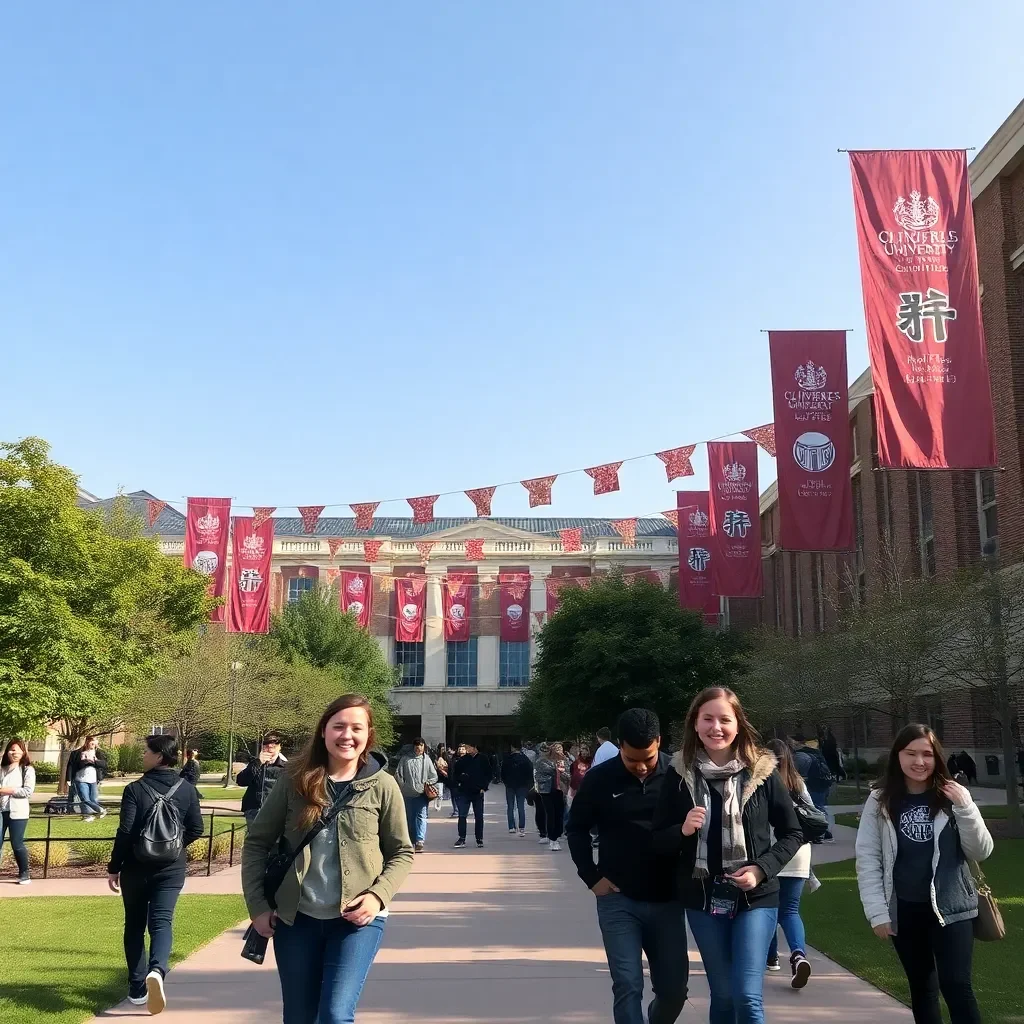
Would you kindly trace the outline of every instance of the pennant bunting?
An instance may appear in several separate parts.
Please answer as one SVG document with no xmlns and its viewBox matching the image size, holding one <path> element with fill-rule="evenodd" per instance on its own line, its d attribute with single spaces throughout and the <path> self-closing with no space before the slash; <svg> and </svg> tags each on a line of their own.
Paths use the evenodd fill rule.
<svg viewBox="0 0 1024 1024">
<path fill-rule="evenodd" d="M 384 542 L 381 540 L 365 540 L 363 543 L 364 561 L 370 564 L 377 563 L 379 558 L 379 552 Z"/>
<path fill-rule="evenodd" d="M 369 630 L 372 604 L 372 579 L 369 573 L 350 571 L 343 571 L 341 575 L 342 582 L 339 593 L 340 608 L 342 612 L 352 614 L 356 619 L 360 627 Z"/>
<path fill-rule="evenodd" d="M 679 513 L 677 509 L 667 510 L 659 513 L 664 517 L 671 522 L 674 527 L 678 530 L 679 526 Z"/>
<path fill-rule="evenodd" d="M 147 499 L 147 518 L 148 526 L 152 528 L 162 512 L 165 507 L 166 509 L 168 502 L 156 499 Z"/>
<path fill-rule="evenodd" d="M 416 524 L 426 524 L 431 523 L 434 519 L 434 505 L 439 495 L 430 495 L 406 499 L 413 510 L 413 522 Z"/>
<path fill-rule="evenodd" d="M 577 552 L 582 550 L 582 528 L 560 529 L 559 534 L 564 552 Z"/>
<path fill-rule="evenodd" d="M 697 445 L 688 445 L 674 449 L 656 453 L 658 458 L 665 464 L 668 482 L 677 478 L 694 475 L 694 471 L 691 464 L 691 458 Z"/>
<path fill-rule="evenodd" d="M 252 524 L 253 531 L 259 530 L 262 526 L 273 514 L 276 510 L 276 507 L 256 507 L 253 509 Z"/>
<path fill-rule="evenodd" d="M 466 579 L 461 575 L 452 575 L 444 577 L 444 585 L 450 597 L 456 598 L 466 585 Z"/>
<path fill-rule="evenodd" d="M 548 576 L 545 581 L 547 594 L 549 598 L 558 598 L 562 590 L 569 580 L 564 577 L 552 577 Z"/>
<path fill-rule="evenodd" d="M 420 541 L 415 544 L 420 556 L 424 563 L 428 561 L 432 550 L 436 542 L 432 541 Z"/>
<path fill-rule="evenodd" d="M 299 506 L 298 510 L 303 523 L 305 533 L 310 534 L 315 532 L 317 521 L 324 510 L 325 506 Z"/>
<path fill-rule="evenodd" d="M 657 576 L 661 586 L 667 589 L 669 585 L 671 576 L 671 569 L 667 568 L 657 570 Z"/>
<path fill-rule="evenodd" d="M 533 508 L 552 504 L 552 486 L 558 475 L 521 480 L 522 485 L 526 488 L 529 494 L 529 507 Z"/>
<path fill-rule="evenodd" d="M 495 486 L 486 487 L 468 490 L 464 492 L 474 504 L 478 517 L 487 517 L 491 515 L 491 502 L 496 489 Z"/>
<path fill-rule="evenodd" d="M 350 504 L 350 508 L 355 515 L 355 528 L 358 530 L 372 530 L 374 515 L 380 503 L 378 502 L 364 503 Z"/>
<path fill-rule="evenodd" d="M 492 579 L 482 579 L 479 584 L 480 590 L 480 595 L 482 600 L 486 600 L 492 597 L 497 586 L 497 582 Z"/>
<path fill-rule="evenodd" d="M 485 558 L 483 550 L 484 542 L 484 538 L 473 538 L 465 540 L 465 556 L 467 561 L 481 561 Z"/>
<path fill-rule="evenodd" d="M 333 561 L 338 551 L 344 542 L 343 538 L 332 537 L 327 539 L 328 546 L 331 560 Z"/>
<path fill-rule="evenodd" d="M 524 600 L 529 588 L 531 578 L 528 574 L 518 573 L 512 574 L 503 574 L 499 575 L 499 580 L 502 586 L 506 588 L 514 600 L 520 601 Z"/>
<path fill-rule="evenodd" d="M 342 570 L 336 567 L 328 567 L 325 572 L 325 577 L 328 588 L 332 588 L 334 583 L 335 583 L 340 575 Z"/>
<path fill-rule="evenodd" d="M 413 575 L 413 576 L 408 577 L 413 595 L 418 596 L 426 589 L 427 579 L 425 575 Z"/>
<path fill-rule="evenodd" d="M 619 491 L 618 473 L 623 463 L 620 461 L 586 469 L 585 473 L 594 480 L 594 494 L 599 495 Z"/>
<path fill-rule="evenodd" d="M 742 431 L 743 435 L 754 441 L 772 457 L 776 457 L 775 429 L 773 423 L 769 423 L 761 426 Z"/>
<path fill-rule="evenodd" d="M 612 526 L 615 530 L 630 547 L 635 546 L 638 519 L 634 518 L 612 521 Z"/>
<path fill-rule="evenodd" d="M 379 581 L 381 593 L 386 594 L 394 593 L 395 587 L 395 576 L 384 574 L 375 576 L 374 578 Z"/>
<path fill-rule="evenodd" d="M 533 611 L 532 615 L 534 630 L 538 631 L 543 628 L 545 618 L 547 613 L 543 611 Z"/>
</svg>

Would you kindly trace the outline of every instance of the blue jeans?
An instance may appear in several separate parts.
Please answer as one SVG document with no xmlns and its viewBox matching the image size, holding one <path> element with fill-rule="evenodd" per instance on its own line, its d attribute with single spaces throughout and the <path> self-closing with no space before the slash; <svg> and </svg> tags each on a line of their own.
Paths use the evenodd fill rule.
<svg viewBox="0 0 1024 1024">
<path fill-rule="evenodd" d="M 354 1021 L 358 1001 L 383 936 L 385 918 L 376 918 L 364 927 L 358 927 L 341 918 L 318 920 L 299 913 L 291 927 L 278 920 L 275 931 L 274 948 L 283 997 L 283 1024 L 349 1024 Z"/>
<path fill-rule="evenodd" d="M 121 872 L 120 881 L 124 912 L 123 946 L 129 975 L 129 988 L 137 993 L 143 988 L 147 974 L 154 969 L 166 976 L 172 948 L 172 926 L 175 907 L 185 880 L 183 867 L 172 865 L 159 870 L 147 872 L 134 866 Z M 146 930 L 149 934 L 149 956 L 146 955 Z"/>
<path fill-rule="evenodd" d="M 28 819 L 13 819 L 8 811 L 4 811 L 0 817 L 0 857 L 2 857 L 3 846 L 5 835 L 8 835 L 20 876 L 29 876 L 29 857 L 26 844 L 24 839 L 28 823 Z"/>
<path fill-rule="evenodd" d="M 710 988 L 710 1007 L 709 1024 L 764 1024 L 763 997 L 763 979 L 769 944 L 777 926 L 777 907 L 742 910 L 734 918 L 716 917 L 701 911 L 686 910 L 686 917 L 701 955 Z"/>
<path fill-rule="evenodd" d="M 832 819 L 828 809 L 828 800 L 830 793 L 831 786 L 820 788 L 812 788 L 808 785 L 808 791 L 814 806 L 825 814 L 831 827 Z"/>
<path fill-rule="evenodd" d="M 421 795 L 412 797 L 408 796 L 404 797 L 405 807 L 409 829 L 414 843 L 422 843 L 426 840 L 429 801 L 426 796 Z"/>
<path fill-rule="evenodd" d="M 75 782 L 74 785 L 76 789 L 79 801 L 82 806 L 83 815 L 102 813 L 103 809 L 99 801 L 98 788 L 96 783 L 91 783 Z"/>
<path fill-rule="evenodd" d="M 791 953 L 797 952 L 806 953 L 805 929 L 799 912 L 801 898 L 806 879 L 798 878 L 781 877 L 778 914 L 778 924 L 781 926 Z M 778 940 L 777 931 L 773 934 L 768 953 L 768 959 L 773 959 L 778 956 Z"/>
<path fill-rule="evenodd" d="M 650 967 L 654 998 L 649 1008 L 649 1024 L 674 1024 L 682 1010 L 688 992 L 688 955 L 686 931 L 681 907 L 677 902 L 657 903 L 636 901 L 620 893 L 612 893 L 597 898 L 597 912 L 613 986 L 613 1024 L 645 1024 L 643 1009 L 644 980 L 642 954 L 646 953 Z"/>
<path fill-rule="evenodd" d="M 507 818 L 509 831 L 516 828 L 516 821 L 515 812 L 518 811 L 518 830 L 524 830 L 526 826 L 525 802 L 529 787 L 513 787 L 505 786 Z"/>
</svg>

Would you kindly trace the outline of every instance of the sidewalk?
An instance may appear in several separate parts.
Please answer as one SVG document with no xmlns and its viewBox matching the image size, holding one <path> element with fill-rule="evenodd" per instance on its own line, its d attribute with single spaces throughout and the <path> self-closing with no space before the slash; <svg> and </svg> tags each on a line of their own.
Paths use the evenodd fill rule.
<svg viewBox="0 0 1024 1024">
<path fill-rule="evenodd" d="M 452 850 L 456 824 L 446 817 L 431 817 L 427 852 L 417 857 L 415 870 L 393 906 L 384 942 L 362 998 L 358 1018 L 362 1024 L 466 1024 L 484 1021 L 502 1024 L 599 1024 L 611 1020 L 611 986 L 591 896 L 580 883 L 567 852 L 554 854 L 538 844 L 532 830 L 528 839 L 508 836 L 499 789 L 488 801 L 486 849 Z M 243 927 L 227 932 L 177 968 L 167 979 L 169 1006 L 161 1018 L 166 1024 L 247 1024 L 255 1019 L 280 1020 L 278 979 L 271 957 L 261 968 L 240 959 Z M 811 950 L 814 975 L 806 990 L 794 993 L 784 975 L 765 976 L 767 1016 L 775 1024 L 803 1024 L 816 1019 L 840 1019 L 846 1024 L 907 1024 L 912 1018 L 907 1009 Z M 692 1024 L 708 1021 L 708 994 L 700 959 L 690 944 L 690 999 L 680 1020 Z M 92 1022 L 148 1016 L 138 1008 L 122 1004 Z M 844 857 L 851 836 L 842 834 L 835 847 L 815 848 L 823 860 Z"/>
</svg>

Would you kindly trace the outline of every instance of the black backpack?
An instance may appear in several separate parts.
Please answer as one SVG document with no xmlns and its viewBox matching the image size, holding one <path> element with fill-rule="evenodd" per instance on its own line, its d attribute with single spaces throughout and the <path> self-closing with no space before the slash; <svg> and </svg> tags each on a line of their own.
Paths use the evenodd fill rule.
<svg viewBox="0 0 1024 1024">
<path fill-rule="evenodd" d="M 156 865 L 173 863 L 178 859 L 184 848 L 184 828 L 179 809 L 170 799 L 185 781 L 179 778 L 164 794 L 159 794 L 143 781 L 139 780 L 138 784 L 149 795 L 153 802 L 145 813 L 141 830 L 134 844 L 134 859 L 143 864 Z"/>
</svg>

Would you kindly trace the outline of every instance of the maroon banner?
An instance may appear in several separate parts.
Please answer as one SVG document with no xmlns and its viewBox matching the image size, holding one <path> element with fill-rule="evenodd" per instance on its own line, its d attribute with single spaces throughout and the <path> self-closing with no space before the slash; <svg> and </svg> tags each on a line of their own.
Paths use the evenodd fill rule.
<svg viewBox="0 0 1024 1024">
<path fill-rule="evenodd" d="M 711 547 L 711 580 L 713 593 L 727 597 L 761 598 L 763 588 L 760 530 L 757 453 L 757 445 L 751 441 L 738 442 L 708 442 L 710 479 L 709 508 Z"/>
<path fill-rule="evenodd" d="M 470 635 L 471 591 L 470 584 L 476 582 L 475 576 L 449 573 L 446 579 L 441 582 L 444 637 L 445 641 L 463 641 L 468 639 Z"/>
<path fill-rule="evenodd" d="M 973 214 L 965 152 L 957 150 L 858 151 L 850 154 L 865 312 L 874 391 L 880 466 L 923 468 L 983 468 L 997 465 L 988 362 L 980 308 Z"/>
<path fill-rule="evenodd" d="M 426 577 L 404 577 L 395 579 L 396 607 L 396 640 L 402 642 L 423 642 L 424 638 L 426 587 Z"/>
<path fill-rule="evenodd" d="M 769 331 L 769 342 L 773 390 L 779 502 L 781 522 L 780 548 L 798 551 L 850 551 L 855 545 L 850 462 L 850 436 L 846 346 L 846 331 Z"/>
<path fill-rule="evenodd" d="M 340 608 L 342 612 L 353 614 L 360 627 L 366 630 L 369 629 L 372 606 L 372 577 L 370 573 L 342 570 L 341 575 L 341 583 L 339 595 Z"/>
<path fill-rule="evenodd" d="M 216 597 L 225 597 L 227 552 L 231 501 L 227 498 L 189 497 L 187 502 L 184 564 L 210 578 L 209 595 Z M 222 623 L 226 620 L 224 604 L 211 611 L 211 621 Z"/>
<path fill-rule="evenodd" d="M 677 496 L 679 564 L 679 597 L 682 607 L 704 614 L 706 622 L 714 624 L 718 622 L 720 600 L 713 592 L 711 580 L 711 547 L 708 491 L 678 491 Z"/>
<path fill-rule="evenodd" d="M 508 642 L 521 642 L 530 640 L 529 620 L 530 616 L 530 575 L 523 573 L 499 574 L 500 596 L 500 640 Z"/>
<path fill-rule="evenodd" d="M 270 630 L 270 584 L 274 529 L 273 518 L 267 519 L 256 528 L 253 517 L 235 517 L 233 521 L 232 544 L 231 581 L 226 630 L 233 633 L 265 634 Z"/>
</svg>

